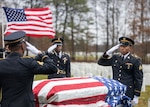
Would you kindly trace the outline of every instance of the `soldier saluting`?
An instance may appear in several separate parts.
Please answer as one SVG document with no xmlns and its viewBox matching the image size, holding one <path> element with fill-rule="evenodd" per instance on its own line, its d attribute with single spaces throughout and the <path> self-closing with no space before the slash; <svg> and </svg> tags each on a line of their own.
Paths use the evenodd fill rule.
<svg viewBox="0 0 150 107">
<path fill-rule="evenodd" d="M 34 74 L 46 74 L 59 73 L 60 71 L 53 63 L 48 56 L 44 55 L 41 51 L 37 49 L 29 43 L 25 41 L 25 39 L 26 33 L 22 31 L 17 31 L 5 36 L 4 41 L 7 42 L 8 46 L 9 50 L 10 48 L 10 53 L 7 57 L 7 58 L 0 61 L 0 88 L 2 88 L 2 94 L 1 107 L 35 107 L 34 96 L 32 90 L 32 85 L 34 77 Z M 23 56 L 26 49 L 30 50 L 37 55 L 36 58 L 38 61 L 42 61 L 43 63 L 43 65 L 42 65 L 35 60 L 34 58 L 24 57 Z"/>
<path fill-rule="evenodd" d="M 63 71 L 58 74 L 56 73 L 54 74 L 50 74 L 48 75 L 48 79 L 54 78 L 58 78 L 71 77 L 70 66 L 70 59 L 69 55 L 63 52 L 62 53 L 63 44 L 64 40 L 61 38 L 55 38 L 51 40 L 52 46 L 50 46 L 46 52 L 45 51 L 46 55 L 47 55 L 51 58 L 56 66 L 61 70 Z"/>
<path fill-rule="evenodd" d="M 141 62 L 140 58 L 138 58 L 131 54 L 132 46 L 134 45 L 134 41 L 131 39 L 126 37 L 122 37 L 118 39 L 120 40 L 118 41 L 121 43 L 113 47 L 104 53 L 102 57 L 98 60 L 98 64 L 100 65 L 107 66 L 112 66 L 113 74 L 113 79 L 116 80 L 117 80 L 127 86 L 127 88 L 126 95 L 132 99 L 132 104 L 133 106 L 137 104 L 138 104 L 138 99 L 140 95 L 143 79 L 142 63 Z M 112 53 L 119 48 L 120 54 L 112 54 Z"/>
</svg>

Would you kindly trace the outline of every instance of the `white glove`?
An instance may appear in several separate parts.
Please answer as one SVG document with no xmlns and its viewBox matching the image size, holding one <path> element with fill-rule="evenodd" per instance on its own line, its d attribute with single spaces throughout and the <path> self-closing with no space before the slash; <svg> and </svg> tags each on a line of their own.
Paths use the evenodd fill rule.
<svg viewBox="0 0 150 107">
<path fill-rule="evenodd" d="M 28 50 L 32 53 L 36 55 L 40 53 L 43 53 L 34 46 L 28 42 L 26 40 L 26 42 L 27 48 L 26 46 L 27 50 Z"/>
<path fill-rule="evenodd" d="M 139 97 L 134 95 L 134 97 L 132 101 L 132 104 L 133 106 L 138 104 L 138 101 Z"/>
<path fill-rule="evenodd" d="M 118 44 L 114 46 L 106 52 L 107 55 L 111 55 L 113 52 L 119 48 L 120 44 Z"/>
<path fill-rule="evenodd" d="M 49 52 L 47 53 L 49 53 L 54 50 L 57 46 L 57 44 L 53 44 L 55 45 L 50 46 L 47 51 Z"/>
</svg>

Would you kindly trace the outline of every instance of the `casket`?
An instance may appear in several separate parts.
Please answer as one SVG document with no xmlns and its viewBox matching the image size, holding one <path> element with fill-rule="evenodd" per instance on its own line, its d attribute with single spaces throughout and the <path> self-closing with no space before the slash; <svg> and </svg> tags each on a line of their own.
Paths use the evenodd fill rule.
<svg viewBox="0 0 150 107">
<path fill-rule="evenodd" d="M 33 91 L 35 98 L 36 103 L 36 107 L 115 107 L 121 99 L 125 94 L 124 94 L 126 90 L 126 86 L 118 82 L 111 79 L 108 79 L 100 77 L 74 77 L 72 78 L 64 78 L 50 79 L 34 81 L 33 84 Z M 119 96 L 117 102 L 116 100 L 116 96 Z M 113 96 L 115 96 L 114 100 L 113 97 Z"/>
</svg>

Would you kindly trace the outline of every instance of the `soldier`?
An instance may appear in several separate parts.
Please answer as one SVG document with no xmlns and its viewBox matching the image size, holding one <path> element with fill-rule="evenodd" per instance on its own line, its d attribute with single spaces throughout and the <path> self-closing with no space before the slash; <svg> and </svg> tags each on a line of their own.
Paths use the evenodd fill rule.
<svg viewBox="0 0 150 107">
<path fill-rule="evenodd" d="M 25 32 L 21 31 L 18 31 L 6 36 L 5 35 L 4 41 L 7 42 L 8 46 L 11 52 L 10 53 L 6 58 L 0 61 L 0 88 L 2 88 L 2 96 L 1 107 L 35 107 L 34 100 L 34 98 L 32 90 L 32 86 L 34 74 L 46 74 L 59 73 L 59 69 L 55 66 L 49 58 L 49 57 L 40 53 L 42 52 L 38 50 L 34 47 L 30 47 L 30 44 L 25 42 Z M 38 63 L 35 59 L 27 57 L 23 57 L 23 55 L 26 49 L 26 47 L 27 45 L 27 49 L 28 49 L 37 54 L 37 60 L 42 61 L 43 61 L 44 64 L 42 65 Z"/>
<path fill-rule="evenodd" d="M 4 58 L 3 57 L 3 53 L 5 52 L 5 49 L 4 48 L 0 48 L 0 59 Z"/>
<path fill-rule="evenodd" d="M 135 56 L 131 54 L 132 46 L 134 45 L 134 41 L 132 39 L 125 37 L 121 37 L 120 39 L 119 37 L 120 44 L 117 45 L 113 47 L 104 53 L 102 57 L 98 60 L 98 64 L 100 65 L 107 66 L 112 66 L 113 74 L 113 79 L 118 81 L 126 85 L 127 87 L 126 95 L 132 99 L 132 105 L 134 105 L 138 104 L 138 99 L 140 95 L 143 79 L 143 75 L 142 66 L 140 58 L 136 57 Z M 114 54 L 112 55 L 113 52 L 118 49 L 119 47 L 120 53 L 121 54 Z"/>
<path fill-rule="evenodd" d="M 53 40 L 51 41 L 53 45 L 50 47 L 46 53 L 53 61 L 56 66 L 61 70 L 64 71 L 59 74 L 52 74 L 48 75 L 48 79 L 55 78 L 71 77 L 70 68 L 70 59 L 69 55 L 66 54 L 62 52 L 63 42 L 64 40 L 61 38 L 53 38 L 55 39 L 51 39 Z"/>
<path fill-rule="evenodd" d="M 9 48 L 8 50 L 8 45 L 6 43 L 5 48 L 0 48 L 0 60 L 6 57 L 7 57 L 7 56 L 10 52 Z M 4 53 L 4 57 L 3 55 Z"/>
</svg>

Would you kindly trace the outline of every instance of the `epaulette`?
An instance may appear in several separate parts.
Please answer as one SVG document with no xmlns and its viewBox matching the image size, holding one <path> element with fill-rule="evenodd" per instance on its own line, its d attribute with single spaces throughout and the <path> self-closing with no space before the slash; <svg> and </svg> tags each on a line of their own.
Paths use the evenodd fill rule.
<svg viewBox="0 0 150 107">
<path fill-rule="evenodd" d="M 43 65 L 45 63 L 38 61 L 36 62 L 40 65 Z"/>
<path fill-rule="evenodd" d="M 138 55 L 134 54 L 130 54 L 137 59 L 141 59 Z"/>
<path fill-rule="evenodd" d="M 33 58 L 35 57 L 28 56 L 24 56 L 21 58 Z"/>
<path fill-rule="evenodd" d="M 2 58 L 0 58 L 0 61 L 4 59 Z"/>
</svg>

